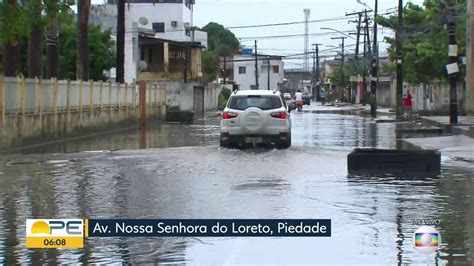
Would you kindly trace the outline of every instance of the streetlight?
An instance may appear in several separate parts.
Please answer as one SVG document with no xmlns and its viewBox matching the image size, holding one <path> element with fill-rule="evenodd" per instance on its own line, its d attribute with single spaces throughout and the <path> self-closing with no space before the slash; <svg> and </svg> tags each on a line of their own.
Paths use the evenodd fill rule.
<svg viewBox="0 0 474 266">
<path fill-rule="evenodd" d="M 319 29 L 324 30 L 329 30 L 334 31 L 343 35 L 354 40 L 355 40 L 357 39 L 343 32 L 336 29 L 325 27 L 323 27 Z"/>
</svg>

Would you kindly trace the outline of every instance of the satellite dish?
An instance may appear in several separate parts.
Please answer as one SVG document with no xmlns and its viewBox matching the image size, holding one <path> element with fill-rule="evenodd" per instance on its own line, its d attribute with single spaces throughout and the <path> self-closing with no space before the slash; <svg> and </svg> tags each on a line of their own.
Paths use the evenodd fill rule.
<svg viewBox="0 0 474 266">
<path fill-rule="evenodd" d="M 143 60 L 139 62 L 138 65 L 138 70 L 141 71 L 145 71 L 148 67 L 148 63 L 145 61 Z"/>
<path fill-rule="evenodd" d="M 145 17 L 140 17 L 139 19 L 139 23 L 144 26 L 148 24 L 148 19 Z"/>
</svg>

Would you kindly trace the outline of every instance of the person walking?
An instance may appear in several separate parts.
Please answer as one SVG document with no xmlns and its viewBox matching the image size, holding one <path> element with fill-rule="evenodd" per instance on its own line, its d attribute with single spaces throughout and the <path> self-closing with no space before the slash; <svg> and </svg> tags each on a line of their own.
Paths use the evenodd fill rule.
<svg viewBox="0 0 474 266">
<path fill-rule="evenodd" d="M 413 114 L 412 110 L 413 104 L 413 99 L 411 95 L 410 91 L 408 91 L 404 98 L 403 103 L 404 108 L 406 116 L 410 123 L 414 122 L 413 121 Z"/>
</svg>

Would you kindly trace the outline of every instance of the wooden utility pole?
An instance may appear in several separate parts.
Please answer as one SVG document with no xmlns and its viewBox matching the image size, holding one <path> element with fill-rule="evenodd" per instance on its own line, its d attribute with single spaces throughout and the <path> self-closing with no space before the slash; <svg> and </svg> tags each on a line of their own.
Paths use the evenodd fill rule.
<svg viewBox="0 0 474 266">
<path fill-rule="evenodd" d="M 371 80 L 371 98 L 370 96 L 371 104 L 371 116 L 372 118 L 376 118 L 377 110 L 377 103 L 376 94 L 378 78 L 378 54 L 377 31 L 377 22 L 376 22 L 378 7 L 378 0 L 375 0 L 374 19 L 373 53 L 372 60 L 371 65 L 372 63 Z"/>
<path fill-rule="evenodd" d="M 466 58 L 466 83 L 467 87 L 466 89 L 467 97 L 467 103 L 466 108 L 469 113 L 474 115 L 474 0 L 469 0 L 467 8 L 467 36 L 466 51 L 467 49 Z"/>
<path fill-rule="evenodd" d="M 357 34 L 356 41 L 355 56 L 354 58 L 357 63 L 359 62 L 359 58 L 360 42 L 361 31 L 362 15 L 365 14 L 365 10 L 360 12 L 355 12 L 350 14 L 346 14 L 346 16 L 358 15 L 358 20 L 356 21 L 349 21 L 357 23 L 357 29 L 356 33 L 348 33 L 351 35 Z M 356 102 L 356 96 L 358 92 L 358 88 L 359 84 L 357 81 L 353 86 L 353 93 L 351 93 L 351 102 L 354 103 Z M 359 99 L 362 100 L 364 95 L 359 95 Z"/>
<path fill-rule="evenodd" d="M 345 69 L 344 71 L 345 65 L 345 42 L 344 40 L 348 37 L 333 37 L 330 39 L 340 39 L 341 41 L 341 58 L 342 62 L 341 67 L 341 75 L 342 85 L 342 89 L 340 92 L 340 97 L 341 103 L 344 94 L 345 86 Z"/>
<path fill-rule="evenodd" d="M 319 79 L 320 75 L 319 62 L 319 46 L 323 44 L 315 43 L 314 42 L 313 46 L 315 46 L 315 50 L 313 59 L 314 63 L 313 71 L 315 88 L 313 91 L 313 96 L 314 100 L 320 100 L 320 90 Z"/>
<path fill-rule="evenodd" d="M 267 70 L 267 89 L 270 90 L 271 90 L 270 77 L 270 57 L 267 57 L 267 61 L 268 65 Z"/>
<path fill-rule="evenodd" d="M 116 49 L 117 53 L 116 60 L 116 83 L 124 83 L 124 79 L 125 71 L 124 67 L 125 51 L 125 0 L 118 0 L 117 5 L 117 36 Z"/>
<path fill-rule="evenodd" d="M 449 76 L 450 86 L 450 124 L 458 124 L 458 114 L 457 91 L 457 81 L 459 69 L 458 62 L 458 46 L 456 36 L 456 10 L 455 1 L 451 0 L 447 0 L 448 6 L 447 5 L 448 10 L 447 14 L 448 18 L 448 22 L 447 26 L 449 38 L 449 63 L 447 66 L 447 72 Z"/>
<path fill-rule="evenodd" d="M 257 42 L 255 39 L 255 89 L 258 90 L 259 88 L 259 81 L 258 64 L 258 57 Z"/>
<path fill-rule="evenodd" d="M 403 22 L 403 0 L 399 0 L 398 11 L 398 20 L 396 32 L 396 52 L 397 56 L 396 60 L 397 68 L 396 75 L 397 75 L 396 98 L 396 115 L 397 119 L 403 119 L 403 104 L 402 106 L 403 98 L 403 46 L 402 42 Z"/>
</svg>

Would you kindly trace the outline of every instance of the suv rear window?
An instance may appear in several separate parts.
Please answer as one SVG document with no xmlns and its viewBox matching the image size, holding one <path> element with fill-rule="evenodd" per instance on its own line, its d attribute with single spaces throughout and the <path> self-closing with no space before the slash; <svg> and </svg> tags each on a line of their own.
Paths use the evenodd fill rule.
<svg viewBox="0 0 474 266">
<path fill-rule="evenodd" d="M 239 110 L 245 110 L 252 107 L 256 107 L 262 110 L 268 110 L 277 109 L 282 107 L 282 103 L 279 96 L 232 96 L 229 101 L 228 107 L 232 109 Z"/>
</svg>

